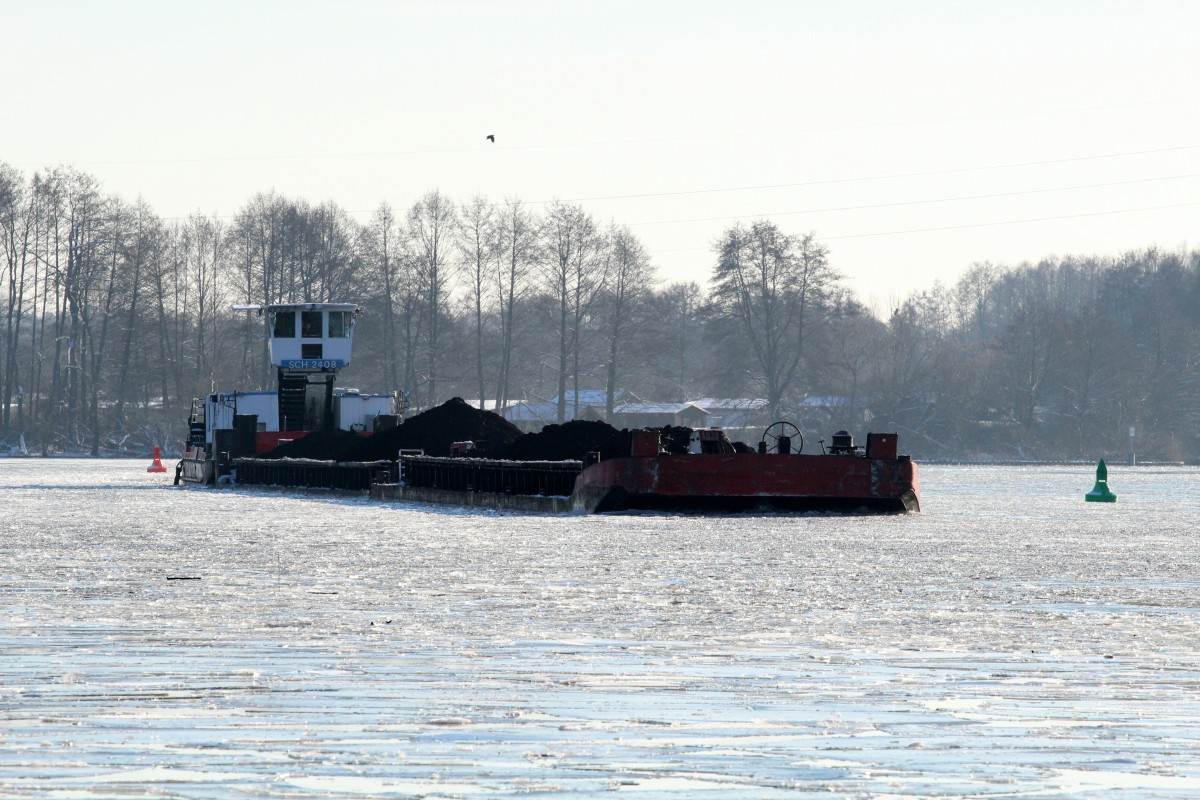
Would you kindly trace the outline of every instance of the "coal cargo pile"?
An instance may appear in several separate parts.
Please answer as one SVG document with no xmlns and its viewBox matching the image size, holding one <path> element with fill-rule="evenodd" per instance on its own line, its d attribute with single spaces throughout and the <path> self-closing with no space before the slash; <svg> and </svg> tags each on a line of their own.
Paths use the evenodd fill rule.
<svg viewBox="0 0 1200 800">
<path fill-rule="evenodd" d="M 332 430 L 313 432 L 289 442 L 285 442 L 259 457 L 268 459 L 293 458 L 340 461 L 355 460 L 344 457 L 363 443 L 363 436 L 349 431 L 334 429 Z"/>
<path fill-rule="evenodd" d="M 451 443 L 462 441 L 473 441 L 476 446 L 473 456 L 487 458 L 501 458 L 511 443 L 522 435 L 519 429 L 497 414 L 475 408 L 460 398 L 453 398 L 445 403 L 414 416 L 395 428 L 379 432 L 365 439 L 352 451 L 342 454 L 341 460 L 354 461 L 395 460 L 400 449 L 419 449 L 429 456 L 449 456 Z"/>
<path fill-rule="evenodd" d="M 507 458 L 521 461 L 544 460 L 552 461 L 565 460 L 583 460 L 586 452 L 599 451 L 602 459 L 629 456 L 630 438 L 628 430 L 618 430 L 603 421 L 576 420 L 560 424 L 547 425 L 540 432 L 527 434 L 516 440 L 508 449 Z"/>
</svg>

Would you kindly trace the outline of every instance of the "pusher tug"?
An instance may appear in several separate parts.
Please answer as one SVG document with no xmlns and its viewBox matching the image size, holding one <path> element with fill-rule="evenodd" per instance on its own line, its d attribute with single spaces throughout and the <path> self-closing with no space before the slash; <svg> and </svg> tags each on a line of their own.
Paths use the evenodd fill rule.
<svg viewBox="0 0 1200 800">
<path fill-rule="evenodd" d="M 233 308 L 265 315 L 270 363 L 277 368 L 277 391 L 215 392 L 192 402 L 183 456 L 176 469 L 176 482 L 203 484 L 233 481 L 233 460 L 269 452 L 280 444 L 315 432 L 334 428 L 368 434 L 397 424 L 397 397 L 393 394 L 364 394 L 335 386 L 336 375 L 351 359 L 357 305 L 337 303 L 290 303 L 266 305 L 240 305 Z"/>
</svg>

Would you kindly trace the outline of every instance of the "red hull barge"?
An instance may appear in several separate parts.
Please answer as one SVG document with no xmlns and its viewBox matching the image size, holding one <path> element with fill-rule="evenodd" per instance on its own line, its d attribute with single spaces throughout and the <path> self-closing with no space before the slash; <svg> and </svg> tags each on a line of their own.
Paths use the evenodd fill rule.
<svg viewBox="0 0 1200 800">
<path fill-rule="evenodd" d="M 578 512 L 597 513 L 646 510 L 693 512 L 744 512 L 748 511 L 905 513 L 919 511 L 917 465 L 896 451 L 896 434 L 869 434 L 866 448 L 854 446 L 852 437 L 843 430 L 834 435 L 834 446 L 816 456 L 791 452 L 791 437 L 765 435 L 758 452 L 736 452 L 719 429 L 694 430 L 692 450 L 686 454 L 662 453 L 657 430 L 632 431 L 630 455 L 600 460 L 595 452 L 586 461 L 530 462 L 410 455 L 399 456 L 397 483 L 376 482 L 370 489 L 375 498 L 545 512 Z"/>
<path fill-rule="evenodd" d="M 572 500 L 576 509 L 596 513 L 631 510 L 696 511 L 736 512 L 777 510 L 795 512 L 816 511 L 901 513 L 919 510 L 917 465 L 906 457 L 883 458 L 849 455 L 753 454 L 665 456 L 613 458 L 587 467 L 577 477 Z"/>
</svg>

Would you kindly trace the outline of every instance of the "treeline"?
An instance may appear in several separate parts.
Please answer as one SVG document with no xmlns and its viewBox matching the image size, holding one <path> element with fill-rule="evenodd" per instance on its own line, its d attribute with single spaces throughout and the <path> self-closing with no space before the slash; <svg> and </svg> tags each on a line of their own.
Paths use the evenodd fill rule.
<svg viewBox="0 0 1200 800">
<path fill-rule="evenodd" d="M 162 219 L 146 203 L 107 195 L 94 177 L 65 166 L 27 176 L 0 163 L 0 443 L 14 444 L 22 434 L 33 452 L 146 452 L 153 443 L 176 450 L 191 400 L 218 388 L 272 388 L 263 317 L 231 309 L 237 303 L 334 301 L 360 303 L 354 360 L 340 383 L 373 391 L 398 391 L 416 409 L 459 396 L 501 407 L 516 401 L 558 399 L 557 418 L 571 419 L 579 389 L 604 389 L 609 412 L 624 389 L 647 401 L 678 402 L 704 397 L 762 397 L 772 418 L 794 419 L 812 440 L 840 428 L 900 431 L 906 449 L 919 457 L 1065 459 L 1123 456 L 1134 427 L 1139 457 L 1166 460 L 1200 459 L 1200 254 L 1149 250 L 1117 258 L 1055 258 L 1010 268 L 977 263 L 953 286 L 917 291 L 880 318 L 849 292 L 816 236 L 789 234 L 768 220 L 730 226 L 696 264 L 697 281 L 663 283 L 638 236 L 620 223 L 601 224 L 581 205 L 559 202 L 536 208 L 517 199 L 453 199 L 432 191 L 401 212 L 382 204 L 364 224 L 336 205 L 258 193 L 233 218 Z"/>
</svg>

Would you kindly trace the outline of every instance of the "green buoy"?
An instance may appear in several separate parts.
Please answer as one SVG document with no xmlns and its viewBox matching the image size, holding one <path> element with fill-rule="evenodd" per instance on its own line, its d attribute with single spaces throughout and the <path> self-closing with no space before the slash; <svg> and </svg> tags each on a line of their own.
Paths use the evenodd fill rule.
<svg viewBox="0 0 1200 800">
<path fill-rule="evenodd" d="M 1101 458 L 1096 470 L 1096 482 L 1094 488 L 1084 496 L 1085 501 L 1092 502 L 1116 502 L 1117 497 L 1109 488 L 1107 484 L 1107 468 L 1104 460 Z"/>
</svg>

